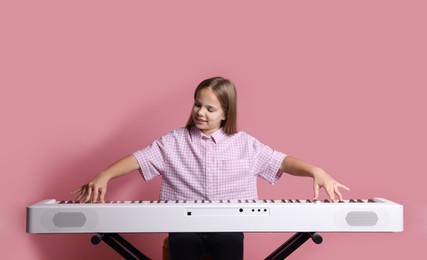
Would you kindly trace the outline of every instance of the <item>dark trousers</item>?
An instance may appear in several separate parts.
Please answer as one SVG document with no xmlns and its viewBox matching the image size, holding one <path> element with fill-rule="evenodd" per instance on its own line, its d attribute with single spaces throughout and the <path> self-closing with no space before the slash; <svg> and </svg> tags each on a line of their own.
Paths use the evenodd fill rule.
<svg viewBox="0 0 427 260">
<path fill-rule="evenodd" d="M 200 260 L 204 252 L 206 252 L 215 260 L 239 260 L 243 259 L 243 245 L 244 235 L 240 232 L 229 232 L 225 233 L 169 233 L 169 248 L 171 260 Z"/>
</svg>

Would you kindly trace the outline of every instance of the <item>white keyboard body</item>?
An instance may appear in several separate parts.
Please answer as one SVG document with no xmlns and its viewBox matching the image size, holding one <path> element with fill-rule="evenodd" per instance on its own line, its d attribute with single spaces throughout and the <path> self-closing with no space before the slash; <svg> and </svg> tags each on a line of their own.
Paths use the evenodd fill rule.
<svg viewBox="0 0 427 260">
<path fill-rule="evenodd" d="M 173 232 L 399 232 L 403 231 L 403 206 L 394 202 L 380 198 L 368 200 L 347 201 L 336 203 L 302 200 L 213 201 L 132 201 L 101 203 L 86 203 L 62 202 L 52 199 L 39 202 L 27 207 L 27 232 L 32 233 L 134 233 Z"/>
</svg>

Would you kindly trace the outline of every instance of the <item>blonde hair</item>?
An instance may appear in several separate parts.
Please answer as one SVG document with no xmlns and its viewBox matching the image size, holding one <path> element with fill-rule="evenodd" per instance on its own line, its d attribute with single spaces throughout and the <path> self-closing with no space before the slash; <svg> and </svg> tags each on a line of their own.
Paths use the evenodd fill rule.
<svg viewBox="0 0 427 260">
<path fill-rule="evenodd" d="M 200 83 L 197 87 L 194 94 L 194 99 L 196 99 L 198 94 L 200 90 L 207 88 L 211 89 L 218 99 L 220 103 L 225 115 L 225 120 L 221 121 L 221 126 L 226 134 L 229 135 L 233 134 L 237 132 L 237 105 L 236 107 L 237 95 L 236 90 L 234 84 L 230 80 L 220 77 L 214 77 L 205 80 Z M 187 128 L 190 128 L 196 125 L 195 124 L 190 112 L 190 117 L 186 125 Z"/>
</svg>

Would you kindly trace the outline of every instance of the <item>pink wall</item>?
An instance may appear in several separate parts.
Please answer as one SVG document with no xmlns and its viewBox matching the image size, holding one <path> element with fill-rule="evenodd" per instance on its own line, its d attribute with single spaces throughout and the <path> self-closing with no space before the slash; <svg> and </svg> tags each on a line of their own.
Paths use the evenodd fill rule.
<svg viewBox="0 0 427 260">
<path fill-rule="evenodd" d="M 344 194 L 348 198 L 384 197 L 405 205 L 405 232 L 389 234 L 324 234 L 324 243 L 319 246 L 308 242 L 291 259 L 374 259 L 402 259 L 410 253 L 423 254 L 427 233 L 427 209 L 424 191 L 427 179 L 424 164 L 426 153 L 426 68 L 427 53 L 425 1 L 396 1 L 263 1 L 169 1 L 5 1 L 0 4 L 0 39 L 1 187 L 2 207 L 0 217 L 1 259 L 118 259 L 106 245 L 91 246 L 88 235 L 33 235 L 25 233 L 25 206 L 46 198 L 73 199 L 69 192 L 86 181 L 115 160 L 145 146 L 168 131 L 185 123 L 191 106 L 193 89 L 203 78 L 219 75 L 231 78 L 237 85 L 239 93 L 239 127 L 276 149 L 321 166 L 343 183 L 351 187 L 351 191 Z M 111 182 L 108 199 L 118 200 L 137 199 L 156 199 L 159 188 L 159 180 L 147 183 L 136 173 Z M 308 198 L 312 196 L 310 179 L 286 176 L 273 188 L 260 180 L 260 192 L 262 198 Z M 246 234 L 246 259 L 262 259 L 292 234 Z M 165 235 L 132 234 L 125 236 L 151 257 L 159 259 L 161 242 Z"/>
</svg>

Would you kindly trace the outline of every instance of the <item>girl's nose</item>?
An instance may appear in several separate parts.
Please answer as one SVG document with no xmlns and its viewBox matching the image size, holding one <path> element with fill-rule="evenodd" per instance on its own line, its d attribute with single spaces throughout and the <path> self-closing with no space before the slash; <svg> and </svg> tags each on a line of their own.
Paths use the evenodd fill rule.
<svg viewBox="0 0 427 260">
<path fill-rule="evenodd" d="M 197 115 L 202 116 L 203 114 L 203 108 L 198 108 L 196 112 Z"/>
</svg>

